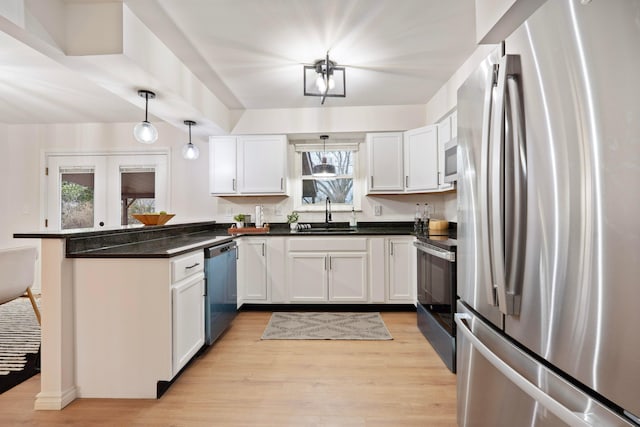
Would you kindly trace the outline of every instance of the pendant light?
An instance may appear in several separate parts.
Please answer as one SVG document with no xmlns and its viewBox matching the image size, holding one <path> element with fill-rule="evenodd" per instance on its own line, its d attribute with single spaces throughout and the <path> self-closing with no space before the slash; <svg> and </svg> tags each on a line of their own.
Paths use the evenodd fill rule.
<svg viewBox="0 0 640 427">
<path fill-rule="evenodd" d="M 138 142 L 145 144 L 150 144 L 155 143 L 158 137 L 158 133 L 156 129 L 148 120 L 148 100 L 156 97 L 155 93 L 151 91 L 147 90 L 139 90 L 138 93 L 139 96 L 145 98 L 145 120 L 135 126 L 133 132 L 134 136 Z"/>
<path fill-rule="evenodd" d="M 330 137 L 327 135 L 320 135 L 320 139 L 323 140 L 323 154 L 322 158 L 321 163 L 313 166 L 312 171 L 312 175 L 317 177 L 324 178 L 336 177 L 336 167 L 332 164 L 327 162 L 326 153 L 326 140 Z"/>
<path fill-rule="evenodd" d="M 184 124 L 189 126 L 189 141 L 182 149 L 182 154 L 184 159 L 191 160 L 196 160 L 199 156 L 199 148 L 192 143 L 191 132 L 191 126 L 196 124 L 196 121 L 186 120 L 185 119 Z"/>
</svg>

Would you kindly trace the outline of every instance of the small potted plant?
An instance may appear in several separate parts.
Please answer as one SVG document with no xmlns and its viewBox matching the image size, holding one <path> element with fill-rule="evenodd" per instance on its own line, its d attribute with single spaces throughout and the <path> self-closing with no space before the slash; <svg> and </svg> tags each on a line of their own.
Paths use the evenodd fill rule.
<svg viewBox="0 0 640 427">
<path fill-rule="evenodd" d="M 246 217 L 245 214 L 239 213 L 240 214 L 236 214 L 233 218 L 235 222 L 236 227 L 239 228 L 243 228 L 244 226 L 244 222 Z"/>
<path fill-rule="evenodd" d="M 287 223 L 291 224 L 290 225 L 290 229 L 293 231 L 296 231 L 298 227 L 299 214 L 295 211 L 292 211 L 291 213 L 287 215 Z"/>
</svg>

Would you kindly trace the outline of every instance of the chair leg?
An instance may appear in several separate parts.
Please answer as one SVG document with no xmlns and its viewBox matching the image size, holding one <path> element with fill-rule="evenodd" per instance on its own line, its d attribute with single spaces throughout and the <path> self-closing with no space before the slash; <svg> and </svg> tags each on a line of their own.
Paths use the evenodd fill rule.
<svg viewBox="0 0 640 427">
<path fill-rule="evenodd" d="M 30 288 L 27 288 L 27 293 L 38 321 L 39 325 L 41 325 L 41 316 L 40 312 Z"/>
</svg>

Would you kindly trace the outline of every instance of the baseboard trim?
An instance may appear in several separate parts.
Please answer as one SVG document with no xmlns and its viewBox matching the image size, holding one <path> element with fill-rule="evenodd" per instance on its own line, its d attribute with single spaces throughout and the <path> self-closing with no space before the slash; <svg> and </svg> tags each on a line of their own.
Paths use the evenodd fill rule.
<svg viewBox="0 0 640 427">
<path fill-rule="evenodd" d="M 72 387 L 60 393 L 44 392 L 37 393 L 34 405 L 34 410 L 61 410 L 77 398 L 77 391 L 76 387 Z"/>
<path fill-rule="evenodd" d="M 279 311 L 317 311 L 364 312 L 416 312 L 416 306 L 412 304 L 262 304 L 244 303 L 239 310 L 240 312 L 245 311 L 266 311 L 270 312 Z"/>
</svg>

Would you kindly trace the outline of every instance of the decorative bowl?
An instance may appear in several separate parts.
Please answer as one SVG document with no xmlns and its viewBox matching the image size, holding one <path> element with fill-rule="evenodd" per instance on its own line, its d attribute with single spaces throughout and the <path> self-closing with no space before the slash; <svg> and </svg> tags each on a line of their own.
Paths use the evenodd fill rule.
<svg viewBox="0 0 640 427">
<path fill-rule="evenodd" d="M 163 225 L 169 221 L 169 220 L 175 216 L 175 214 L 155 213 L 149 213 L 145 214 L 133 214 L 131 215 L 146 226 L 151 225 Z"/>
</svg>

